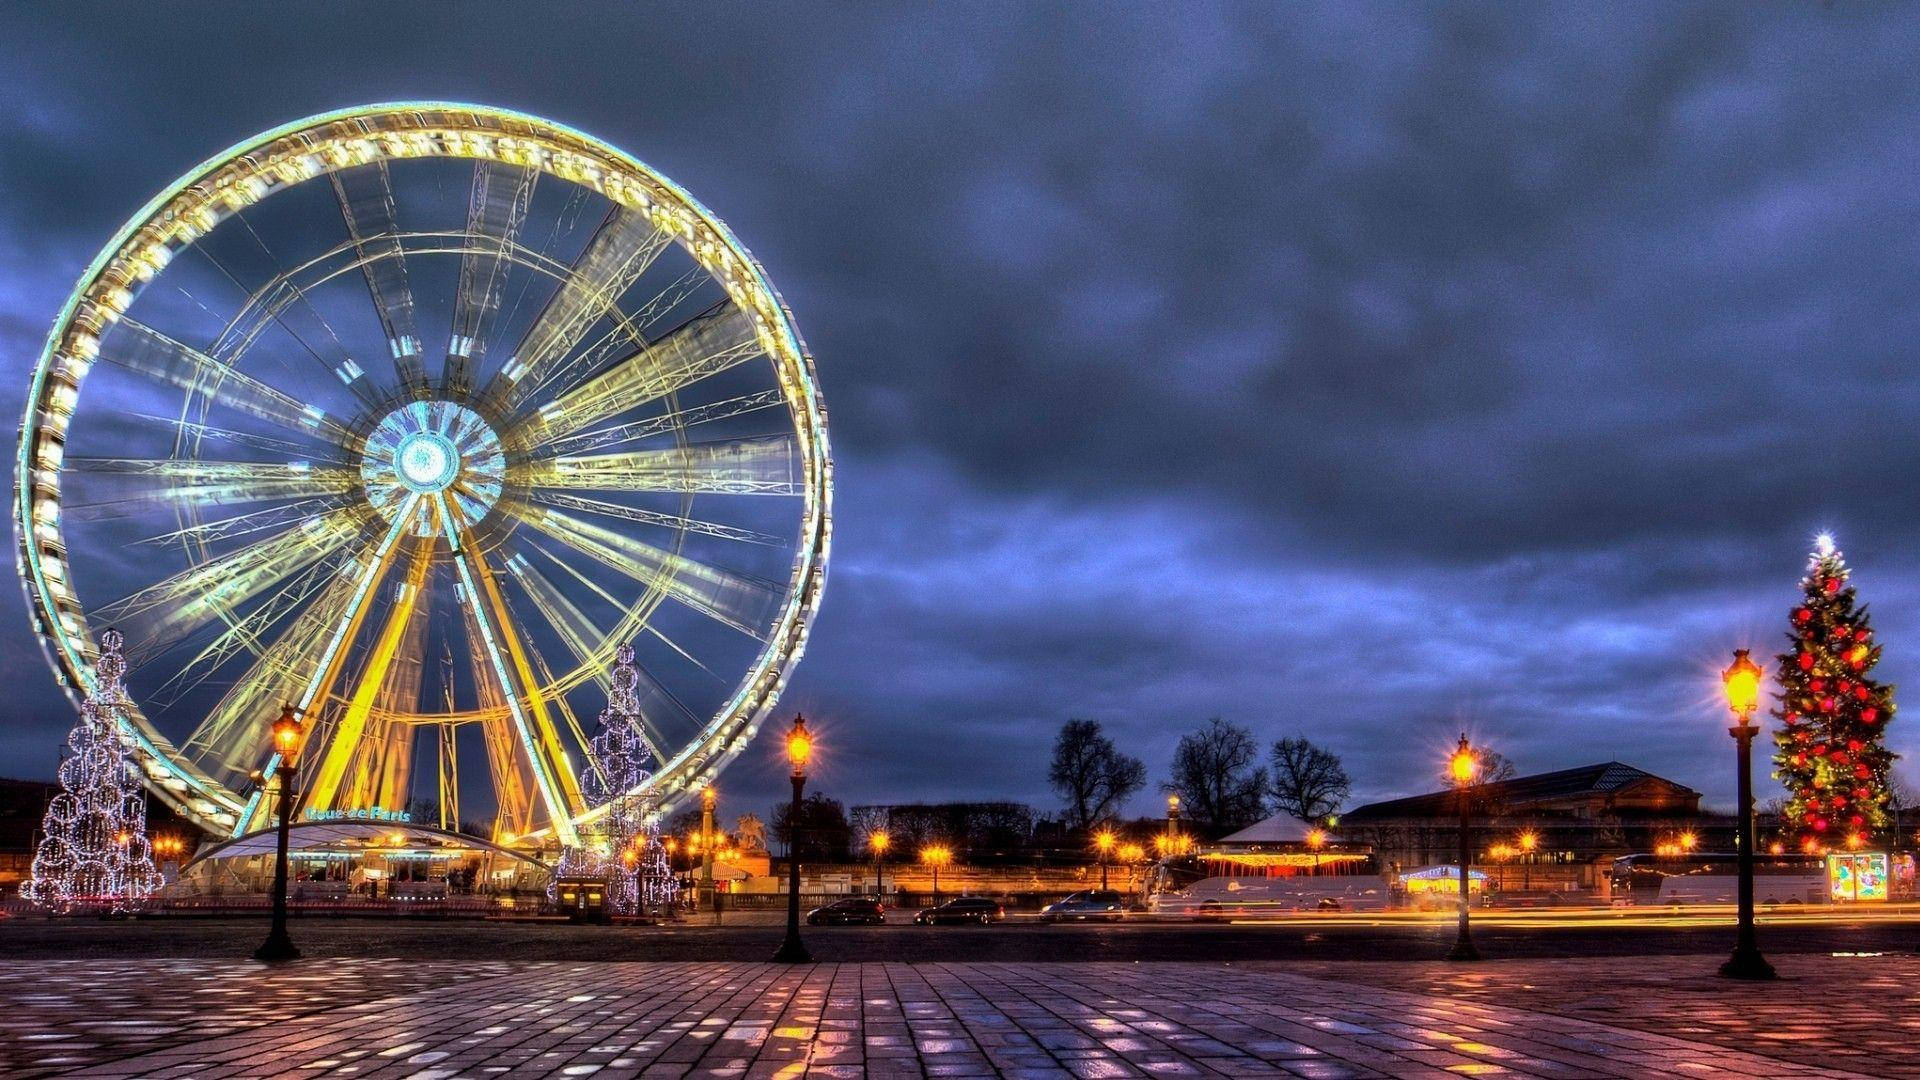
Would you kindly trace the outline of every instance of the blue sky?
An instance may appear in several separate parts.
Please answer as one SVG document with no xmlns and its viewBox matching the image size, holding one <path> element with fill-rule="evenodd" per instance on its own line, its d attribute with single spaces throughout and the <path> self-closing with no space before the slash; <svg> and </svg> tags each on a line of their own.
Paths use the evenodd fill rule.
<svg viewBox="0 0 1920 1080">
<path fill-rule="evenodd" d="M 1904 368 L 1916 337 L 1920 22 L 1869 5 L 1110 5 L 1062 13 L 1035 4 L 570 6 L 474 5 L 11 6 L 0 17 L 0 407 L 17 410 L 42 339 L 80 270 L 129 213 L 208 153 L 292 118 L 354 103 L 428 97 L 508 105 L 593 131 L 674 177 L 725 219 L 770 269 L 815 351 L 831 412 L 838 469 L 834 557 L 822 615 L 787 702 L 821 718 L 826 790 L 851 802 L 1006 795 L 1044 804 L 1045 749 L 1063 719 L 1097 718 L 1160 779 L 1178 734 L 1217 714 L 1271 739 L 1302 732 L 1345 756 L 1361 800 L 1426 789 L 1445 745 L 1463 727 L 1531 772 L 1618 757 L 1731 801 L 1731 747 L 1714 704 L 1715 672 L 1735 645 L 1776 646 L 1813 533 L 1835 530 L 1887 644 L 1881 674 L 1904 684 L 1920 662 L 1920 585 L 1912 494 L 1920 397 Z M 19 594 L 0 590 L 0 676 L 13 691 L 0 730 L 0 773 L 49 776 L 69 717 L 33 641 Z M 728 782 L 758 802 L 778 788 L 770 748 L 745 755 Z M 1894 723 L 1895 749 L 1920 752 L 1920 728 Z"/>
</svg>

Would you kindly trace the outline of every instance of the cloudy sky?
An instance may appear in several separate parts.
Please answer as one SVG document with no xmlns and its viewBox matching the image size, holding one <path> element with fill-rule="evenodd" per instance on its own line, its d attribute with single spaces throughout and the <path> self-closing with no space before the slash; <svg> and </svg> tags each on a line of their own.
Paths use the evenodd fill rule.
<svg viewBox="0 0 1920 1080">
<path fill-rule="evenodd" d="M 85 263 L 145 199 L 211 153 L 257 131 L 337 106 L 409 98 L 467 100 L 528 110 L 602 135 L 679 181 L 734 227 L 779 284 L 819 360 L 836 448 L 835 551 L 822 616 L 789 698 L 827 730 L 824 788 L 850 802 L 995 795 L 1044 802 L 1045 750 L 1064 718 L 1097 718 L 1160 779 L 1179 733 L 1217 714 L 1271 739 L 1302 732 L 1344 755 L 1361 800 L 1427 789 L 1445 744 L 1463 727 L 1532 771 L 1620 758 L 1731 801 L 1731 760 L 1714 674 L 1735 645 L 1778 646 L 1812 534 L 1835 530 L 1887 643 L 1883 676 L 1920 686 L 1920 544 L 1914 535 L 1920 389 L 1903 375 L 1919 331 L 1920 23 L 1897 9 L 1841 1 L 1823 5 L 1085 5 L 703 5 L 333 4 L 322 6 L 9 6 L 0 18 L 0 407 L 17 412 L 43 337 Z M 13 590 L 0 590 L 0 773 L 47 777 L 69 717 Z M 771 747 L 745 754 L 726 783 L 756 801 L 775 790 Z M 1895 748 L 1920 758 L 1920 720 L 1892 727 Z"/>
</svg>

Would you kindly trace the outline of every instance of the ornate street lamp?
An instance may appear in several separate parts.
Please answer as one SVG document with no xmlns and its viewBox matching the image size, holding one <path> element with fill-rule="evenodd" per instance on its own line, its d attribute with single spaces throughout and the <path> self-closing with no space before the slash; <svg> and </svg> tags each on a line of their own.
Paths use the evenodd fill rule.
<svg viewBox="0 0 1920 1080">
<path fill-rule="evenodd" d="M 279 763 L 276 774 L 279 785 L 278 804 L 277 849 L 273 889 L 272 923 L 268 937 L 254 953 L 255 959 L 274 962 L 298 959 L 301 954 L 291 941 L 287 929 L 287 906 L 289 855 L 289 830 L 293 807 L 294 782 L 303 732 L 297 711 L 291 705 L 283 707 L 283 715 L 272 725 L 272 736 Z"/>
<path fill-rule="evenodd" d="M 1458 933 L 1456 943 L 1447 956 L 1451 961 L 1477 961 L 1481 958 L 1470 937 L 1470 822 L 1472 795 L 1479 768 L 1478 758 L 1463 732 L 1449 763 L 1449 773 L 1457 789 L 1460 809 L 1459 848 L 1459 888 Z"/>
<path fill-rule="evenodd" d="M 876 879 L 875 895 L 878 897 L 884 893 L 884 858 L 890 844 L 890 834 L 884 830 L 876 829 L 869 834 L 868 843 L 874 859 Z"/>
<path fill-rule="evenodd" d="M 1098 852 L 1101 874 L 1101 890 L 1108 890 L 1108 858 L 1116 843 L 1116 836 L 1111 828 L 1103 828 L 1094 837 L 1095 845 Z"/>
<path fill-rule="evenodd" d="M 1327 841 L 1325 830 L 1313 828 L 1306 834 L 1306 842 L 1313 854 L 1313 873 L 1316 878 L 1320 875 L 1320 854 Z"/>
<path fill-rule="evenodd" d="M 1738 926 L 1736 944 L 1731 958 L 1719 968 L 1720 975 L 1731 978 L 1763 980 L 1776 978 L 1776 971 L 1763 957 L 1758 949 L 1754 921 L 1754 840 L 1751 777 L 1752 741 L 1758 728 L 1751 723 L 1759 702 L 1763 670 L 1751 660 L 1747 649 L 1736 650 L 1733 664 L 1722 673 L 1728 704 L 1738 722 L 1728 730 L 1738 745 L 1738 770 Z"/>
<path fill-rule="evenodd" d="M 789 889 L 787 929 L 784 941 L 773 957 L 776 963 L 808 963 L 812 958 L 800 939 L 799 922 L 799 889 L 800 881 L 798 848 L 806 767 L 811 756 L 812 738 L 802 715 L 796 714 L 793 726 L 787 737 L 786 749 L 791 766 L 792 798 L 788 823 Z"/>
<path fill-rule="evenodd" d="M 1523 868 L 1523 892 L 1530 892 L 1530 869 L 1538 843 L 1538 834 L 1534 831 L 1529 829 L 1520 833 L 1517 839 L 1519 848 L 1524 857 Z"/>
</svg>

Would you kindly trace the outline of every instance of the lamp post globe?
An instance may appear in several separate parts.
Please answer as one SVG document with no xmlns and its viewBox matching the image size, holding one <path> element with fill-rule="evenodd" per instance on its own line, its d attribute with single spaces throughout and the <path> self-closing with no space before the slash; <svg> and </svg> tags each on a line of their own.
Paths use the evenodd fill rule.
<svg viewBox="0 0 1920 1080">
<path fill-rule="evenodd" d="M 301 954 L 292 942 L 287 929 L 289 850 L 289 832 L 298 755 L 303 733 L 297 710 L 288 704 L 272 727 L 272 736 L 278 763 L 275 773 L 278 784 L 276 855 L 272 903 L 272 920 L 268 937 L 253 954 L 260 961 L 277 962 L 297 959 Z"/>
<path fill-rule="evenodd" d="M 796 714 L 793 725 L 786 739 L 786 750 L 791 768 L 792 798 L 788 821 L 788 852 L 789 866 L 787 927 L 785 938 L 773 958 L 775 962 L 795 964 L 811 962 L 812 958 L 801 940 L 799 926 L 799 885 L 800 881 L 798 846 L 806 770 L 811 757 L 812 737 L 803 715 Z"/>
</svg>

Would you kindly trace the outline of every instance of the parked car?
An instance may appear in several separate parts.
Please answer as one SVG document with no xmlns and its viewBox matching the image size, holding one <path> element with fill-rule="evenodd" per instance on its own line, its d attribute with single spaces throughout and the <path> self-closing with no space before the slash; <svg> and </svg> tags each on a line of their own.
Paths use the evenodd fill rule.
<svg viewBox="0 0 1920 1080">
<path fill-rule="evenodd" d="M 1041 921 L 1048 922 L 1084 920 L 1119 921 L 1124 917 L 1125 907 L 1120 892 L 1108 890 L 1086 890 L 1070 894 L 1061 900 L 1041 908 Z"/>
<path fill-rule="evenodd" d="M 993 900 L 982 897 L 959 897 L 933 908 L 923 909 L 916 914 L 914 921 L 920 925 L 986 925 L 1004 918 L 1004 908 Z"/>
<path fill-rule="evenodd" d="M 843 898 L 808 912 L 806 918 L 809 925 L 884 925 L 884 906 L 877 897 L 857 896 Z"/>
</svg>

